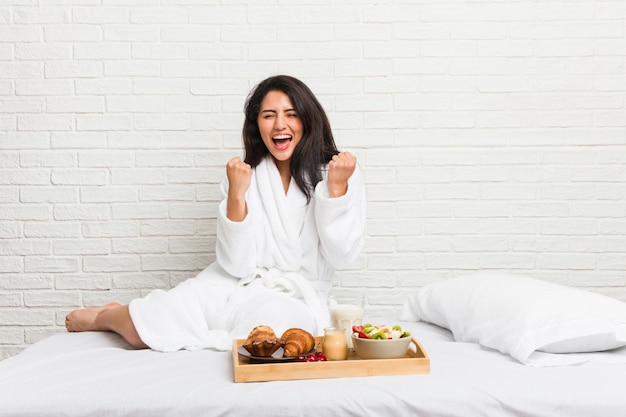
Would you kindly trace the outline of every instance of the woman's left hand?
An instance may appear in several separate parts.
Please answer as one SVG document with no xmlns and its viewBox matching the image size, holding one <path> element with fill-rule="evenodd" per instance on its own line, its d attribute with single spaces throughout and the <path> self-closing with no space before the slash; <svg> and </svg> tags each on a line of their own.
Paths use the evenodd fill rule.
<svg viewBox="0 0 626 417">
<path fill-rule="evenodd" d="M 357 158 L 348 152 L 341 152 L 340 154 L 334 155 L 328 165 L 328 191 L 330 197 L 338 197 L 343 195 L 347 192 L 348 180 L 355 171 Z"/>
</svg>

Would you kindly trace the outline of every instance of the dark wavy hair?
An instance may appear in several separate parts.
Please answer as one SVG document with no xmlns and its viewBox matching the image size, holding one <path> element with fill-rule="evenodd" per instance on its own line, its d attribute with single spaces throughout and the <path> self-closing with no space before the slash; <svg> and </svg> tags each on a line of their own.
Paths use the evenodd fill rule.
<svg viewBox="0 0 626 417">
<path fill-rule="evenodd" d="M 321 105 L 311 90 L 301 81 L 293 77 L 284 75 L 278 75 L 266 79 L 258 84 L 250 93 L 245 103 L 245 119 L 243 127 L 244 160 L 254 168 L 270 153 L 261 137 L 257 121 L 262 100 L 271 91 L 280 91 L 288 96 L 303 126 L 303 136 L 294 150 L 290 163 L 291 176 L 310 202 L 315 187 L 322 179 L 321 168 L 330 161 L 333 155 L 339 153 L 335 143 L 328 118 Z"/>
</svg>

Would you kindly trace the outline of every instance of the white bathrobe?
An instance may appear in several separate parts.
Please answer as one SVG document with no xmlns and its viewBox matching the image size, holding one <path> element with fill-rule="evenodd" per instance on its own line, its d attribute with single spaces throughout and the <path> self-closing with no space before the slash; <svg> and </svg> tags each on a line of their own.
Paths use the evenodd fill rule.
<svg viewBox="0 0 626 417">
<path fill-rule="evenodd" d="M 233 222 L 226 217 L 227 181 L 222 186 L 224 200 L 220 203 L 217 221 L 216 261 L 194 278 L 185 281 L 170 291 L 154 290 L 144 298 L 133 300 L 130 304 L 131 318 L 142 340 L 153 349 L 161 351 L 210 348 L 229 350 L 232 346 L 232 338 L 245 338 L 252 328 L 261 324 L 272 326 L 278 335 L 291 326 L 304 328 L 315 334 L 320 334 L 329 321 L 326 299 L 331 280 L 336 270 L 348 268 L 356 259 L 362 249 L 365 224 L 366 199 L 362 175 L 358 166 L 348 182 L 348 191 L 344 196 L 333 198 L 328 197 L 326 174 L 324 170 L 324 180 L 317 184 L 313 198 L 308 204 L 305 196 L 292 179 L 286 195 L 277 168 L 272 159 L 266 158 L 253 171 L 250 188 L 246 194 L 248 214 L 242 222 Z"/>
</svg>

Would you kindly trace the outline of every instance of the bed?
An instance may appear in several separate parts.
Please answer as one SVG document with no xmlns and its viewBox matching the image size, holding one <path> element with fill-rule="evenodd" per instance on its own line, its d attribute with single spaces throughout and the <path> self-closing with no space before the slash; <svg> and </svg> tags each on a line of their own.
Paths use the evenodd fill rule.
<svg viewBox="0 0 626 417">
<path fill-rule="evenodd" d="M 441 416 L 522 416 L 571 417 L 582 416 L 623 417 L 626 410 L 623 382 L 626 377 L 626 347 L 577 354 L 547 353 L 542 354 L 580 358 L 569 364 L 542 365 L 525 363 L 498 348 L 487 347 L 485 342 L 461 341 L 456 331 L 425 321 L 421 316 L 421 321 L 409 320 L 397 321 L 417 338 L 430 357 L 430 373 L 426 374 L 240 383 L 234 382 L 231 352 L 211 350 L 185 351 L 162 353 L 150 350 L 134 350 L 115 334 L 102 332 L 60 333 L 39 341 L 16 356 L 0 362 L 0 416 L 238 416 L 372 416 L 405 415 L 430 417 Z M 420 291 L 406 301 L 403 318 L 411 318 Z M 370 321 L 383 322 L 387 318 L 365 318 Z"/>
</svg>

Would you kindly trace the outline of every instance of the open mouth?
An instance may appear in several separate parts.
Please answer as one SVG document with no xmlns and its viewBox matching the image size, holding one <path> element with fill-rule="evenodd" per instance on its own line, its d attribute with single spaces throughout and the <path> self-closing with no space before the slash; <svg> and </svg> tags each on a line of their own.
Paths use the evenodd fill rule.
<svg viewBox="0 0 626 417">
<path fill-rule="evenodd" d="M 288 148 L 292 139 L 292 135 L 283 134 L 279 134 L 281 135 L 277 135 L 272 138 L 274 145 L 277 150 L 283 150 Z"/>
</svg>

